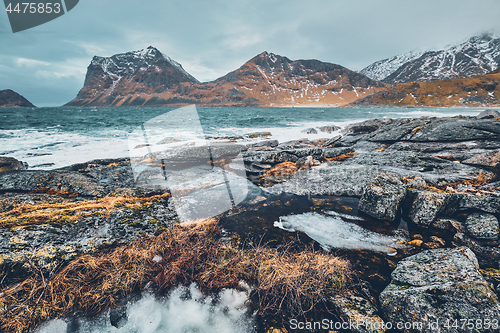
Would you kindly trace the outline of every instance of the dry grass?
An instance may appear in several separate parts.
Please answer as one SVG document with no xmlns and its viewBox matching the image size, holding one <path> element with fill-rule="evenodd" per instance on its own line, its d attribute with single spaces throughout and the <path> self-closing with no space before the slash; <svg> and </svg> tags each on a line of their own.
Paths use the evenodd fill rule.
<svg viewBox="0 0 500 333">
<path fill-rule="evenodd" d="M 327 161 L 342 161 L 350 157 L 357 155 L 358 154 L 354 152 L 351 152 L 344 154 L 331 158 L 326 158 Z"/>
<path fill-rule="evenodd" d="M 120 208 L 140 208 L 142 205 L 151 203 L 161 199 L 170 197 L 169 192 L 148 197 L 126 197 L 122 196 L 114 197 L 107 197 L 100 199 L 76 202 L 69 202 L 49 204 L 27 204 L 16 207 L 8 211 L 0 213 L 0 228 L 5 228 L 23 226 L 38 225 L 48 223 L 55 223 L 60 224 L 67 223 L 71 223 L 86 217 L 98 215 L 104 217 L 109 217 L 111 212 Z"/>
<path fill-rule="evenodd" d="M 322 304 L 326 309 L 330 298 L 344 289 L 350 280 L 351 271 L 348 263 L 327 253 L 310 250 L 295 253 L 288 248 L 272 249 L 261 247 L 243 250 L 224 245 L 219 240 L 219 228 L 214 221 L 187 227 L 175 225 L 152 237 L 145 237 L 126 245 L 94 255 L 83 255 L 70 263 L 52 276 L 45 276 L 35 268 L 32 276 L 21 283 L 0 292 L 0 331 L 11 332 L 25 332 L 41 321 L 72 314 L 76 311 L 90 315 L 94 315 L 117 304 L 118 300 L 129 294 L 140 292 L 148 283 L 157 293 L 165 294 L 177 285 L 187 285 L 195 281 L 205 293 L 218 293 L 224 288 L 235 288 L 242 279 L 254 287 L 251 298 L 257 304 L 262 316 L 302 316 Z M 152 259 L 160 256 L 162 260 L 158 262 Z"/>
</svg>

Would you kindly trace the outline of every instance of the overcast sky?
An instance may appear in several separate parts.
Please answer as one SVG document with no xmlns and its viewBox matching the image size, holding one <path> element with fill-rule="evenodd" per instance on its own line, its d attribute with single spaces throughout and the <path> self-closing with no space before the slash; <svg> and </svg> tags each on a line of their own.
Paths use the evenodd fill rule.
<svg viewBox="0 0 500 333">
<path fill-rule="evenodd" d="M 94 55 L 106 56 L 153 46 L 182 64 L 185 69 L 200 81 L 213 80 L 237 68 L 262 51 L 272 52 L 293 59 L 314 59 L 339 64 L 353 70 L 359 70 L 375 61 L 417 49 L 441 48 L 463 40 L 482 31 L 500 32 L 500 0 L 306 0 L 152 0 L 142 1 L 120 0 L 80 0 L 79 4 L 71 11 L 58 19 L 26 31 L 12 34 L 6 12 L 0 12 L 0 89 L 12 89 L 23 95 L 37 106 L 59 106 L 74 98 L 83 84 L 87 66 Z"/>
</svg>

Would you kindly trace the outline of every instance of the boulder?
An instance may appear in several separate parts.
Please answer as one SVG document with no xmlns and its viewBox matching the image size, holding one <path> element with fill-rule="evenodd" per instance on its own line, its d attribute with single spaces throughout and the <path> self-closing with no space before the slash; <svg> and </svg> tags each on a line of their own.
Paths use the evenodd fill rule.
<svg viewBox="0 0 500 333">
<path fill-rule="evenodd" d="M 325 132 L 330 134 L 334 132 L 335 131 L 340 129 L 340 127 L 333 125 L 329 126 L 324 126 L 319 128 L 319 129 L 321 132 Z"/>
<path fill-rule="evenodd" d="M 26 169 L 26 165 L 23 163 L 11 157 L 4 157 L 0 156 L 0 173 L 11 171 L 24 170 Z"/>
<path fill-rule="evenodd" d="M 408 186 L 408 188 L 419 189 L 424 189 L 427 185 L 426 181 L 422 178 L 420 177 L 416 177 L 416 178 L 412 180 L 407 184 Z"/>
<path fill-rule="evenodd" d="M 401 330 L 408 333 L 413 332 L 425 333 L 446 332 L 472 332 L 469 328 L 461 326 L 461 322 L 470 320 L 474 322 L 480 318 L 483 324 L 488 320 L 492 322 L 500 317 L 500 303 L 497 295 L 480 273 L 477 259 L 470 249 L 463 247 L 454 249 L 442 249 L 428 250 L 400 261 L 391 275 L 391 282 L 380 295 L 380 305 L 385 319 L 393 323 L 403 323 Z M 498 332 L 492 327 L 488 328 L 483 325 L 474 332 Z M 456 320 L 459 327 L 453 326 Z M 403 325 L 410 322 L 412 325 Z"/>
<path fill-rule="evenodd" d="M 358 210 L 378 219 L 383 220 L 394 221 L 400 209 L 401 203 L 406 194 L 406 187 L 399 178 L 388 173 L 384 173 L 366 186 L 359 202 Z"/>
<path fill-rule="evenodd" d="M 273 148 L 278 146 L 279 144 L 278 140 L 264 140 L 266 141 L 262 141 L 255 143 L 247 144 L 246 146 L 251 149 L 260 148 Z"/>
<path fill-rule="evenodd" d="M 485 110 L 480 113 L 475 117 L 478 119 L 489 119 L 500 118 L 500 114 L 497 110 L 491 109 L 487 110 Z"/>
<path fill-rule="evenodd" d="M 302 133 L 311 134 L 316 134 L 319 132 L 314 128 L 309 128 L 304 130 L 303 129 Z"/>
<path fill-rule="evenodd" d="M 409 220 L 420 226 L 426 227 L 431 226 L 432 222 L 436 220 L 437 217 L 451 215 L 456 209 L 458 204 L 459 196 L 454 194 L 443 193 L 427 191 L 412 190 L 408 190 L 410 196 L 411 206 L 408 213 Z"/>
<path fill-rule="evenodd" d="M 473 213 L 467 217 L 465 224 L 467 232 L 475 239 L 484 240 L 497 240 L 500 232 L 499 223 L 496 217 L 490 214 L 480 213 Z"/>
</svg>

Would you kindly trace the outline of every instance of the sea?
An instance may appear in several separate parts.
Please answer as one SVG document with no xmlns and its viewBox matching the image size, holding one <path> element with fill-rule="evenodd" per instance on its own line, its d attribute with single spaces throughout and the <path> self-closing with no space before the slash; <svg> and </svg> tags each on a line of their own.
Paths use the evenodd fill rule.
<svg viewBox="0 0 500 333">
<path fill-rule="evenodd" d="M 0 156 L 13 157 L 28 164 L 29 169 L 54 169 L 96 159 L 117 158 L 129 157 L 129 139 L 131 133 L 153 119 L 166 118 L 180 108 L 150 107 L 46 107 L 42 108 L 0 108 Z M 193 117 L 193 112 L 186 113 L 186 117 L 177 121 L 186 130 L 191 126 L 199 132 L 200 124 L 205 138 L 230 138 L 242 143 L 264 140 L 249 134 L 269 132 L 268 138 L 283 142 L 306 138 L 310 140 L 334 137 L 337 133 L 320 132 L 319 128 L 325 126 L 336 126 L 343 128 L 353 123 L 375 118 L 427 117 L 462 116 L 473 116 L 484 110 L 479 108 L 354 108 L 347 107 L 337 108 L 305 108 L 207 107 L 193 107 L 197 114 Z M 181 133 L 174 128 L 162 128 L 172 141 Z M 307 134 L 311 128 L 316 128 L 316 134 Z M 177 114 L 183 114 L 182 108 Z"/>
</svg>

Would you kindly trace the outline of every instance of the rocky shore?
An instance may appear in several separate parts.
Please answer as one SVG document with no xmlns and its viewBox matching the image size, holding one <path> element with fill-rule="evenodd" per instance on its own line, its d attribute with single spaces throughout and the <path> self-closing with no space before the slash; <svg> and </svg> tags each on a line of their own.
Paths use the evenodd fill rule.
<svg viewBox="0 0 500 333">
<path fill-rule="evenodd" d="M 360 215 L 369 217 L 374 224 L 406 222 L 409 231 L 404 245 L 413 249 L 412 255 L 399 259 L 384 290 L 376 292 L 364 281 L 353 293 L 334 296 L 331 301 L 338 318 L 344 321 L 363 320 L 364 324 L 353 332 L 385 332 L 391 325 L 403 332 L 500 332 L 500 241 L 499 237 L 500 197 L 500 113 L 489 109 L 474 117 L 431 117 L 370 120 L 348 126 L 338 135 L 313 142 L 303 140 L 281 143 L 275 140 L 266 140 L 255 144 L 239 145 L 236 152 L 220 148 L 216 153 L 215 164 L 224 165 L 227 159 L 240 160 L 250 181 L 248 195 L 243 204 L 250 204 L 259 209 L 266 206 L 268 201 L 285 194 L 300 197 L 338 196 L 359 198 L 357 209 Z M 22 163 L 11 158 L 1 157 L 0 165 L 0 304 L 7 304 L 17 285 L 32 274 L 34 265 L 48 275 L 84 254 L 101 253 L 107 249 L 126 244 L 141 236 L 152 236 L 180 222 L 168 191 L 151 186 L 137 186 L 130 160 L 99 160 L 50 171 L 29 170 Z"/>
</svg>

